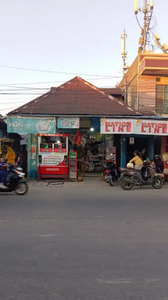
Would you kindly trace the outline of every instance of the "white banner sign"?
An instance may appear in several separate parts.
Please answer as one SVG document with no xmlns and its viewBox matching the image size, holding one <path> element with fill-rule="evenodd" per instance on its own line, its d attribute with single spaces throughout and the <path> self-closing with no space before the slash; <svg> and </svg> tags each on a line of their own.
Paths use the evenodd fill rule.
<svg viewBox="0 0 168 300">
<path fill-rule="evenodd" d="M 64 155 L 42 155 L 42 164 L 45 165 L 57 165 L 61 164 L 64 160 Z"/>
<path fill-rule="evenodd" d="M 73 129 L 78 129 L 80 124 L 79 123 L 79 118 L 57 118 L 57 127 L 61 129 L 62 127 L 62 129 L 67 128 L 65 129 L 70 129 L 75 128 Z"/>
<path fill-rule="evenodd" d="M 167 136 L 168 134 L 168 121 L 164 121 L 160 120 L 161 121 L 154 120 L 134 119 L 101 119 L 100 122 L 100 133 L 103 134 L 129 134 L 148 135 Z"/>
</svg>

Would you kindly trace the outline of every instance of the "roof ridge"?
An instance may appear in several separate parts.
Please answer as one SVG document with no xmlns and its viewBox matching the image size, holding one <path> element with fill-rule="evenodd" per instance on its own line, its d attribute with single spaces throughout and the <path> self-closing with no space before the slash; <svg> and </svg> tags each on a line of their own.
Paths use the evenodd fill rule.
<svg viewBox="0 0 168 300">
<path fill-rule="evenodd" d="M 8 113 L 8 115 L 15 114 L 30 112 L 28 113 L 32 115 L 35 111 L 40 112 L 46 113 L 48 106 L 48 110 L 51 114 L 53 112 L 52 107 L 56 107 L 57 114 L 62 108 L 61 114 L 70 109 L 73 113 L 79 113 L 80 110 L 84 112 L 86 108 L 86 114 L 94 113 L 93 106 L 95 113 L 98 113 L 100 109 L 104 115 L 103 111 L 107 111 L 107 114 L 109 109 L 113 112 L 113 110 L 117 112 L 121 110 L 121 114 L 129 114 L 131 111 L 131 114 L 140 115 L 138 111 L 132 109 L 122 102 L 115 97 L 108 94 L 98 88 L 89 82 L 82 78 L 77 76 L 55 88 L 50 89 L 48 92 L 38 97 L 31 101 L 26 103 L 20 107 Z"/>
</svg>

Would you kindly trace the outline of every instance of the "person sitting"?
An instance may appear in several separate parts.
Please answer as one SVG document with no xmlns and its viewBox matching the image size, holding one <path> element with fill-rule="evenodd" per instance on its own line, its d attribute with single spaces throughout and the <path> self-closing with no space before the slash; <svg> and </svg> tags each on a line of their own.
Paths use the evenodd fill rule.
<svg viewBox="0 0 168 300">
<path fill-rule="evenodd" d="M 134 163 L 135 167 L 135 169 L 137 169 L 141 170 L 143 163 L 143 161 L 140 156 L 140 152 L 137 150 L 134 151 L 134 157 L 128 162 L 130 163 Z"/>
<path fill-rule="evenodd" d="M 8 147 L 7 149 L 7 153 L 5 157 L 6 162 L 9 164 L 11 164 L 15 165 L 15 160 L 16 156 L 15 153 L 11 147 Z"/>
<path fill-rule="evenodd" d="M 0 182 L 2 185 L 2 187 L 5 187 L 8 174 L 7 166 L 8 166 L 6 163 L 2 162 L 0 162 Z"/>
<path fill-rule="evenodd" d="M 156 171 L 156 173 L 163 173 L 164 167 L 163 163 L 161 159 L 160 155 L 155 155 L 154 160 Z"/>
<path fill-rule="evenodd" d="M 23 156 L 24 155 L 20 154 L 17 159 L 16 164 L 17 167 L 21 167 L 22 169 L 23 165 Z"/>
</svg>

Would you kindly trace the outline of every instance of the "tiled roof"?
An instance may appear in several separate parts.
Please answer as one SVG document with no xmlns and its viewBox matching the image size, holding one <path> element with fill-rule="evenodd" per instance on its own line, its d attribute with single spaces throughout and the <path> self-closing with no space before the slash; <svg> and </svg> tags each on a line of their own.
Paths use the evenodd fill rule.
<svg viewBox="0 0 168 300">
<path fill-rule="evenodd" d="M 103 92 L 99 89 L 86 81 L 79 77 L 76 77 L 71 80 L 60 86 L 52 89 L 47 93 L 24 105 L 20 107 L 9 113 L 10 114 L 18 114 L 22 115 L 26 114 L 47 115 L 98 115 L 102 116 L 111 115 L 119 116 L 130 115 L 138 115 L 138 113 L 125 105 L 114 97 Z"/>
<path fill-rule="evenodd" d="M 101 88 L 99 89 L 107 94 L 112 95 L 122 95 L 123 92 L 122 91 L 120 88 Z"/>
</svg>

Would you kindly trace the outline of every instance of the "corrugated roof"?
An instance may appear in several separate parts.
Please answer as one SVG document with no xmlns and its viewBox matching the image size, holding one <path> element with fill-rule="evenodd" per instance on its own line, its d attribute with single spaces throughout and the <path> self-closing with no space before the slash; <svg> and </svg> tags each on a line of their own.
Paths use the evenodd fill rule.
<svg viewBox="0 0 168 300">
<path fill-rule="evenodd" d="M 26 114 L 47 115 L 102 115 L 137 115 L 138 113 L 125 105 L 114 97 L 105 93 L 99 89 L 88 82 L 79 77 L 76 77 L 71 80 L 60 86 L 52 89 L 47 93 L 24 105 L 20 107 L 9 113 L 10 114 L 18 114 L 22 115 Z"/>
</svg>

